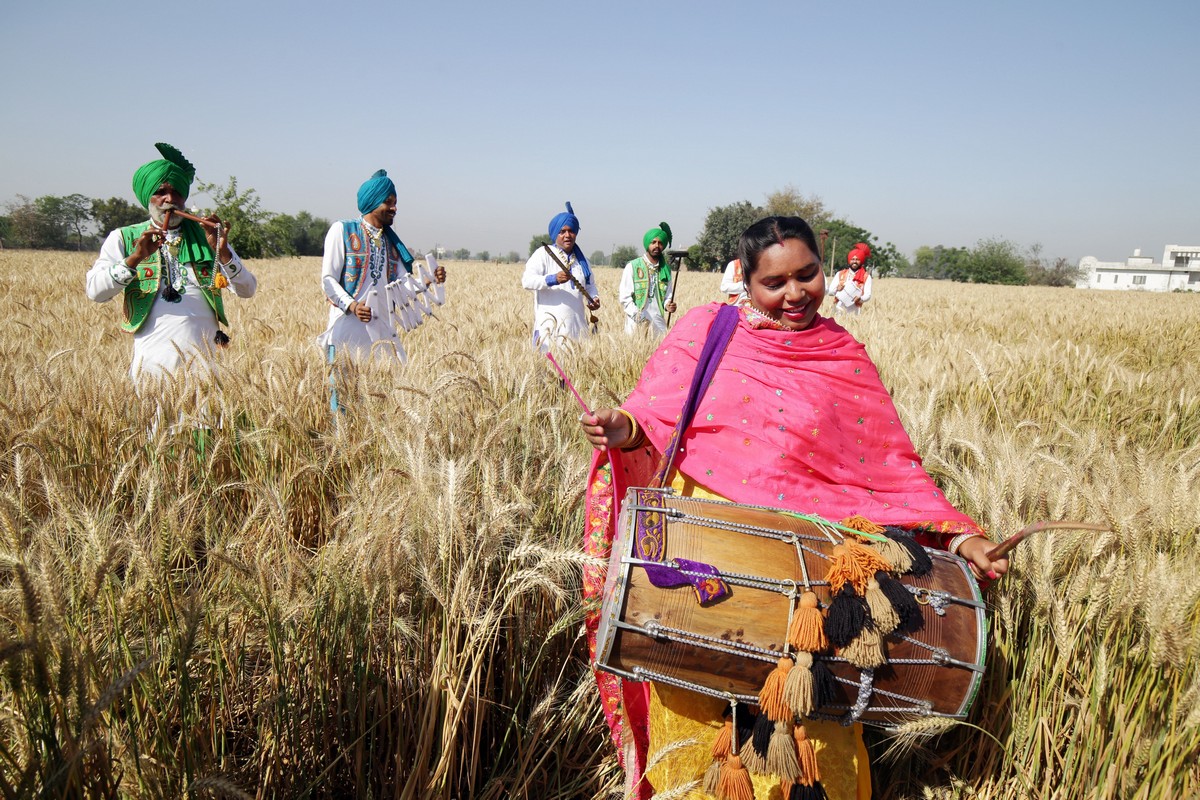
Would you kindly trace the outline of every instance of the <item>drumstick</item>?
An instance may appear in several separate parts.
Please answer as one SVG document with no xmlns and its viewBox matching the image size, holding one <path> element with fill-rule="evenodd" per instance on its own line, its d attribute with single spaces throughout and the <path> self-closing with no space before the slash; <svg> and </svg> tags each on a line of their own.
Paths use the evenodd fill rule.
<svg viewBox="0 0 1200 800">
<path fill-rule="evenodd" d="M 987 559 L 993 560 L 1003 557 L 1018 544 L 1026 538 L 1029 534 L 1049 529 L 1065 529 L 1103 531 L 1111 531 L 1110 527 L 1106 525 L 1068 521 L 1049 522 L 1045 521 L 1031 524 L 1017 533 L 1009 537 L 987 553 Z"/>
<path fill-rule="evenodd" d="M 549 351 L 546 351 L 546 356 L 558 372 L 566 387 L 570 389 L 575 398 L 586 414 L 592 415 L 592 411 L 578 393 L 570 380 Z"/>
</svg>

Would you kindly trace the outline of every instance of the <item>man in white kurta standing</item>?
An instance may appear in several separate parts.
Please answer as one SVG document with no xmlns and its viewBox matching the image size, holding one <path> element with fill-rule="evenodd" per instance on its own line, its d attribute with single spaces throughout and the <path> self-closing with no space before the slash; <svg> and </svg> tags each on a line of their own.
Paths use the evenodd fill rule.
<svg viewBox="0 0 1200 800">
<path fill-rule="evenodd" d="M 387 298 L 386 286 L 412 271 L 414 258 L 392 227 L 397 213 L 397 191 L 394 183 L 381 168 L 360 186 L 357 195 L 358 218 L 334 222 L 327 233 L 324 244 L 321 281 L 324 294 L 330 306 L 327 328 L 316 340 L 326 353 L 329 364 L 334 364 L 339 356 L 355 361 L 377 356 L 383 359 L 404 359 L 404 351 L 399 345 Z M 445 281 L 445 269 L 439 266 L 433 273 L 438 284 Z M 331 395 L 331 408 L 339 410 L 335 386 Z"/>
<path fill-rule="evenodd" d="M 735 258 L 726 264 L 719 290 L 727 295 L 731 304 L 737 303 L 744 291 L 744 283 L 740 260 Z"/>
<path fill-rule="evenodd" d="M 866 243 L 859 242 L 847 253 L 847 267 L 835 273 L 828 288 L 828 294 L 834 298 L 834 313 L 859 314 L 862 306 L 870 300 L 872 295 L 872 277 L 864 266 L 872 251 Z"/>
<path fill-rule="evenodd" d="M 133 336 L 133 357 L 129 374 L 140 391 L 148 381 L 183 372 L 196 377 L 207 377 L 212 373 L 215 349 L 228 343 L 228 337 L 218 326 L 227 323 L 221 290 L 228 285 L 238 297 L 249 298 L 256 292 L 256 279 L 228 244 L 228 226 L 206 225 L 179 217 L 174 211 L 184 209 L 196 168 L 171 144 L 157 143 L 162 158 L 146 163 L 135 172 L 132 182 L 134 194 L 149 213 L 149 221 L 111 231 L 103 244 L 99 257 L 86 276 L 87 297 L 101 303 L 123 294 L 125 319 L 121 328 Z M 217 216 L 209 216 L 209 223 L 221 223 Z"/>
<path fill-rule="evenodd" d="M 625 332 L 632 335 L 639 330 L 659 336 L 664 335 L 667 329 L 666 315 L 676 311 L 675 303 L 666 297 L 670 289 L 671 271 L 664 254 L 672 239 L 672 235 L 668 224 L 662 221 L 659 226 L 646 232 L 643 238 L 644 254 L 626 264 L 623 270 L 618 292 L 621 305 L 626 317 Z"/>
<path fill-rule="evenodd" d="M 575 239 L 581 226 L 568 201 L 566 211 L 556 215 L 549 223 L 548 232 L 553 244 L 544 245 L 533 252 L 527 262 L 522 278 L 522 287 L 534 293 L 533 343 L 542 351 L 565 341 L 587 338 L 596 317 L 590 314 L 601 306 L 591 268 Z"/>
</svg>

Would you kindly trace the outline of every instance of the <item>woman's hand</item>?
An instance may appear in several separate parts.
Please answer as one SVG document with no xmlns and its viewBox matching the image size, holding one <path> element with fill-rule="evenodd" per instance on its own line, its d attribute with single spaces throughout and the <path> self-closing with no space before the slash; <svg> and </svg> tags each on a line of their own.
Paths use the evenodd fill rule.
<svg viewBox="0 0 1200 800">
<path fill-rule="evenodd" d="M 973 536 L 963 541 L 958 548 L 957 554 L 968 562 L 969 567 L 983 589 L 986 588 L 1008 571 L 1009 561 L 1007 556 L 994 560 L 990 560 L 987 555 L 996 545 L 987 538 L 982 536 Z"/>
<path fill-rule="evenodd" d="M 585 413 L 581 415 L 580 420 L 581 427 L 588 441 L 597 449 L 618 448 L 629 440 L 632 431 L 627 417 L 616 409 L 608 408 L 596 410 L 593 414 Z"/>
</svg>

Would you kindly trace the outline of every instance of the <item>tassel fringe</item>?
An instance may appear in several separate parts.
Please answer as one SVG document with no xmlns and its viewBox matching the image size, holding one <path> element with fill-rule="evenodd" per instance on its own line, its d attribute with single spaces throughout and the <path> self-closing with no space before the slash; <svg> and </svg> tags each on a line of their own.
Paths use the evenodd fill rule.
<svg viewBox="0 0 1200 800">
<path fill-rule="evenodd" d="M 811 591 L 805 591 L 800 597 L 798 608 L 794 614 L 788 633 L 788 643 L 798 651 L 818 652 L 825 650 L 830 646 L 824 630 L 824 617 L 821 612 L 817 595 Z"/>
</svg>

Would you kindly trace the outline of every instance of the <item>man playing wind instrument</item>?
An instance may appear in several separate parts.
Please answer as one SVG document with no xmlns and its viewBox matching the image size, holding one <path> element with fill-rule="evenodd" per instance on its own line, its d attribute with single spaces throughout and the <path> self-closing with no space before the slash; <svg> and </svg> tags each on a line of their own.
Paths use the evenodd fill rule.
<svg viewBox="0 0 1200 800">
<path fill-rule="evenodd" d="M 360 186 L 357 195 L 358 218 L 334 222 L 325 237 L 322 268 L 322 287 L 330 306 L 327 328 L 317 341 L 326 351 L 331 364 L 337 353 L 346 353 L 353 358 L 370 358 L 375 343 L 390 341 L 396 337 L 387 301 L 386 287 L 404 275 L 412 273 L 414 258 L 392 228 L 397 212 L 397 191 L 394 183 L 381 168 Z M 403 359 L 403 351 L 397 347 L 380 347 L 384 354 Z M 444 283 L 446 275 L 444 268 L 437 266 L 432 276 L 437 283 Z"/>
<path fill-rule="evenodd" d="M 665 316 L 676 311 L 675 303 L 667 298 L 671 280 L 670 266 L 663 256 L 673 237 L 668 223 L 661 222 L 659 226 L 648 230 L 643 237 L 644 254 L 624 266 L 619 288 L 619 298 L 626 317 L 625 332 L 630 335 L 639 330 L 653 332 L 657 337 L 665 334 L 667 327 Z"/>
<path fill-rule="evenodd" d="M 227 242 L 229 230 L 213 215 L 200 222 L 180 217 L 195 174 L 195 167 L 175 147 L 161 142 L 155 145 L 163 157 L 140 166 L 132 178 L 133 193 L 149 213 L 150 220 L 110 232 L 95 263 L 86 276 L 87 297 L 101 303 L 123 293 L 125 319 L 121 328 L 133 336 L 133 356 L 130 372 L 136 386 L 174 372 L 181 366 L 193 367 L 206 376 L 211 371 L 214 348 L 229 341 L 218 325 L 227 324 L 220 289 L 230 286 L 238 297 L 249 298 L 256 292 L 256 280 Z"/>
</svg>

